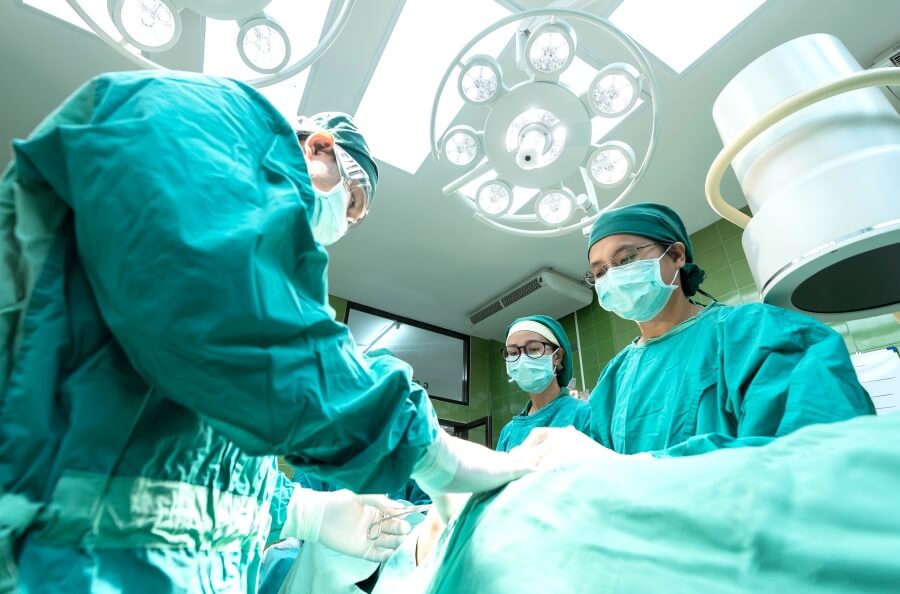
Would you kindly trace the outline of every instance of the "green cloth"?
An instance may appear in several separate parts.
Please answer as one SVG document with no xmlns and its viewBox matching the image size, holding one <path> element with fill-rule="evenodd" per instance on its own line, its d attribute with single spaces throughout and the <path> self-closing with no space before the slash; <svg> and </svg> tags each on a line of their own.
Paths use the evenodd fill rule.
<svg viewBox="0 0 900 594">
<path fill-rule="evenodd" d="M 313 200 L 304 158 L 290 124 L 253 88 L 234 81 L 185 73 L 154 71 L 103 75 L 84 85 L 26 140 L 14 143 L 15 159 L 0 183 L 0 500 L 11 494 L 46 507 L 22 538 L 24 516 L 0 521 L 0 584 L 19 563 L 23 590 L 92 592 L 105 588 L 133 592 L 253 592 L 277 470 L 274 455 L 279 453 L 302 470 L 358 492 L 391 492 L 405 485 L 414 465 L 437 434 L 437 420 L 426 393 L 412 382 L 410 366 L 388 356 L 361 359 L 346 326 L 333 320 L 327 302 L 327 254 L 313 239 L 309 221 Z"/>
<path fill-rule="evenodd" d="M 591 437 L 619 453 L 656 452 L 660 455 L 681 456 L 702 453 L 721 448 L 761 444 L 810 424 L 831 422 L 874 413 L 873 404 L 858 380 L 843 341 L 836 332 L 809 317 L 769 305 L 751 304 L 734 307 L 713 304 L 661 337 L 647 342 L 630 344 L 605 367 L 589 401 L 592 408 Z"/>
<path fill-rule="evenodd" d="M 442 551 L 443 561 L 429 592 L 433 594 L 472 592 L 483 594 L 582 592 L 601 594 L 667 593 L 672 594 L 716 593 L 869 594 L 896 593 L 900 579 L 900 521 L 896 496 L 900 491 L 900 420 L 900 414 L 807 427 L 764 447 L 726 450 L 688 458 L 638 459 L 617 455 L 565 469 L 529 475 L 492 494 L 474 496 Z"/>
<path fill-rule="evenodd" d="M 686 255 L 686 263 L 681 272 L 682 288 L 687 297 L 693 296 L 705 278 L 705 271 L 694 263 L 692 243 L 683 222 L 676 212 L 665 205 L 652 203 L 641 203 L 607 211 L 601 214 L 592 227 L 589 239 L 588 249 L 601 240 L 609 236 L 621 234 L 629 234 L 644 237 L 650 240 L 668 244 L 679 242 L 685 245 Z"/>
<path fill-rule="evenodd" d="M 590 434 L 590 423 L 591 409 L 588 402 L 566 395 L 561 394 L 534 414 L 527 414 L 531 407 L 530 401 L 523 411 L 514 417 L 502 428 L 496 450 L 507 452 L 522 443 L 534 428 L 543 427 L 563 427 L 572 426 L 583 433 Z"/>
<path fill-rule="evenodd" d="M 369 176 L 372 184 L 372 196 L 370 196 L 370 204 L 374 197 L 378 179 L 378 169 L 364 138 L 350 115 L 338 112 L 323 112 L 301 119 L 297 132 L 315 132 L 321 130 L 327 131 L 333 135 L 336 143 L 351 155 Z"/>
<path fill-rule="evenodd" d="M 560 324 L 554 319 L 550 317 L 542 315 L 533 315 L 517 318 L 507 329 L 507 333 L 512 326 L 523 321 L 532 321 L 544 325 L 556 338 L 558 343 L 563 350 L 563 358 L 561 364 L 561 368 L 557 373 L 557 379 L 560 387 L 567 387 L 574 373 L 574 369 L 571 344 L 566 333 Z"/>
</svg>

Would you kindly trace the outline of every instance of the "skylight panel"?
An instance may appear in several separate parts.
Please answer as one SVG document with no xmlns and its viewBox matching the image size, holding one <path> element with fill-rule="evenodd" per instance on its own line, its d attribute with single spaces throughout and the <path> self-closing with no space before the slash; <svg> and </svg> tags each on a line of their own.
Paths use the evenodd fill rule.
<svg viewBox="0 0 900 594">
<path fill-rule="evenodd" d="M 765 0 L 624 0 L 612 14 L 609 20 L 678 73 L 682 72 L 718 43 L 765 2 Z"/>
<path fill-rule="evenodd" d="M 491 0 L 456 0 L 452 2 L 435 2 L 431 0 L 407 0 L 399 17 L 357 111 L 356 119 L 377 158 L 410 173 L 416 172 L 430 151 L 429 138 L 431 111 L 434 96 L 444 71 L 461 48 L 482 30 L 497 20 L 509 14 L 508 10 Z M 444 94 L 438 116 L 438 131 L 443 132 L 464 104 L 456 91 L 456 79 L 451 77 L 447 87 L 453 91 Z M 479 50 L 496 56 L 511 39 L 511 31 L 501 35 L 492 35 L 478 46 Z"/>
</svg>

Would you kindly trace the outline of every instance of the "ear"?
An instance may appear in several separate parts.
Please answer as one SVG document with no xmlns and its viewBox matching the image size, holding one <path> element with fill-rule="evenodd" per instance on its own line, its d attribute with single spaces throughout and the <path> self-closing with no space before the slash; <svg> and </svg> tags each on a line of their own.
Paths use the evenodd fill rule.
<svg viewBox="0 0 900 594">
<path fill-rule="evenodd" d="M 332 150 L 334 145 L 334 138 L 329 132 L 323 131 L 319 131 L 312 134 L 306 139 L 305 150 L 307 156 L 313 156 L 324 151 Z"/>
<path fill-rule="evenodd" d="M 562 365 L 562 361 L 564 357 L 564 352 L 562 348 L 559 348 L 555 354 L 553 358 L 554 364 L 554 366 L 560 366 Z"/>
<path fill-rule="evenodd" d="M 675 242 L 670 247 L 668 255 L 673 261 L 677 268 L 683 268 L 686 263 L 686 246 L 680 242 Z"/>
</svg>

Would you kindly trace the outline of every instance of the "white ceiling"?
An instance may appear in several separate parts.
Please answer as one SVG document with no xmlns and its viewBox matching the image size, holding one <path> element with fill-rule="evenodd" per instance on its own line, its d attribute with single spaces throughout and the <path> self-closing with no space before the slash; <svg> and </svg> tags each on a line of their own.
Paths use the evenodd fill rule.
<svg viewBox="0 0 900 594">
<path fill-rule="evenodd" d="M 585 241 L 579 234 L 550 239 L 531 239 L 502 234 L 476 222 L 462 206 L 441 196 L 441 187 L 455 177 L 447 164 L 427 160 L 415 176 L 382 163 L 376 206 L 364 224 L 331 249 L 330 293 L 367 305 L 465 333 L 466 315 L 542 267 L 553 268 L 578 279 L 586 268 Z M 628 200 L 665 202 L 680 212 L 692 232 L 717 220 L 703 199 L 703 183 L 709 165 L 721 146 L 710 115 L 714 98 L 731 77 L 763 52 L 797 36 L 820 32 L 836 34 L 865 66 L 882 50 L 900 42 L 900 2 L 893 0 L 858 0 L 851 2 L 811 0 L 771 0 L 680 76 L 650 55 L 658 81 L 661 99 L 659 147 L 646 174 Z M 128 69 L 132 66 L 99 40 L 78 29 L 6 0 L 0 4 L 0 80 L 4 81 L 0 101 L 0 141 L 6 147 L 13 138 L 24 136 L 69 93 L 91 76 L 106 71 Z M 335 44 L 311 71 L 300 108 L 304 114 L 328 109 L 355 112 L 404 0 L 358 0 L 348 23 Z M 620 3 L 616 0 L 598 0 L 587 9 L 605 17 Z M 722 189 L 736 204 L 744 201 L 732 175 Z M 537 8 L 549 3 L 536 0 L 503 1 L 508 7 Z M 167 56 L 172 65 L 189 65 L 188 57 L 177 55 Z M 589 47 L 594 40 L 578 38 Z M 448 64 L 433 64 L 441 72 Z"/>
</svg>

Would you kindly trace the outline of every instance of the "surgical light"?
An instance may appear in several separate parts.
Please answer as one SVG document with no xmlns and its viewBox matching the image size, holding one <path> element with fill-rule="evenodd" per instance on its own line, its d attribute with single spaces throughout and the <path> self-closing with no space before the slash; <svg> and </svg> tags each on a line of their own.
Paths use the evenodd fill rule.
<svg viewBox="0 0 900 594">
<path fill-rule="evenodd" d="M 512 201 L 512 190 L 508 183 L 498 180 L 493 180 L 484 183 L 478 190 L 476 194 L 476 200 L 479 209 L 485 213 L 492 216 L 501 215 L 509 209 Z"/>
<path fill-rule="evenodd" d="M 573 193 L 569 190 L 565 188 L 559 188 L 542 192 L 536 201 L 536 213 L 539 219 L 548 226 L 557 227 L 562 225 L 569 221 L 575 209 L 575 198 Z"/>
<path fill-rule="evenodd" d="M 617 117 L 629 111 L 635 104 L 639 97 L 639 74 L 635 68 L 627 64 L 619 63 L 610 65 L 600 70 L 589 87 L 590 105 L 597 114 L 604 117 Z"/>
<path fill-rule="evenodd" d="M 466 101 L 477 104 L 489 102 L 497 97 L 501 87 L 502 73 L 499 65 L 495 59 L 489 56 L 479 55 L 469 60 L 463 68 L 458 81 L 458 89 L 460 94 Z"/>
<path fill-rule="evenodd" d="M 575 55 L 575 38 L 574 31 L 562 22 L 554 22 L 539 26 L 530 36 L 526 45 L 525 51 L 529 65 L 538 73 L 545 75 L 556 75 L 570 65 Z"/>
<path fill-rule="evenodd" d="M 176 44 L 181 34 L 182 24 L 179 13 L 173 4 L 168 0 L 117 0 L 112 8 L 111 15 L 116 26 L 127 41 L 139 49 L 149 52 L 159 52 L 169 49 Z"/>
<path fill-rule="evenodd" d="M 549 8 L 524 11 L 499 19 L 462 47 L 446 69 L 436 91 L 432 109 L 430 137 L 434 158 L 444 158 L 455 170 L 456 177 L 442 187 L 443 195 L 457 199 L 482 223 L 503 231 L 524 236 L 549 237 L 587 229 L 603 211 L 617 206 L 630 193 L 644 173 L 656 146 L 658 99 L 652 68 L 638 45 L 607 21 L 587 12 L 565 8 Z M 600 32 L 619 44 L 623 61 L 604 66 L 576 57 L 574 26 L 579 22 L 592 36 Z M 496 59 L 483 53 L 487 40 L 498 38 L 515 25 L 515 61 L 504 55 L 513 71 L 502 71 Z M 639 161 L 629 144 L 612 139 L 619 123 L 631 118 L 644 121 L 629 125 L 628 134 L 649 134 L 649 140 L 635 139 L 645 149 Z M 458 112 L 459 124 L 447 131 L 440 122 L 444 102 L 455 99 L 452 86 L 470 106 Z M 598 122 L 606 123 L 604 134 L 595 136 Z"/>
<path fill-rule="evenodd" d="M 480 156 L 482 151 L 480 139 L 474 129 L 468 126 L 457 126 L 449 130 L 444 138 L 444 147 L 446 155 L 449 161 L 455 165 L 460 166 L 466 166 L 471 164 Z"/>
<path fill-rule="evenodd" d="M 635 160 L 634 152 L 627 144 L 617 141 L 610 141 L 600 145 L 589 158 L 589 170 L 592 178 L 599 186 L 610 187 L 615 186 L 623 182 L 633 171 Z"/>
<path fill-rule="evenodd" d="M 297 76 L 321 58 L 334 42 L 348 21 L 356 0 L 322 0 L 325 5 L 289 0 L 49 0 L 41 10 L 52 16 L 61 17 L 51 5 L 66 4 L 86 26 L 112 49 L 138 67 L 146 69 L 168 69 L 171 61 L 162 58 L 163 53 L 177 46 L 180 57 L 196 71 L 241 80 L 258 88 L 273 87 L 264 93 L 281 109 L 278 98 L 285 96 L 289 89 L 305 84 L 305 77 Z M 290 40 L 318 40 L 308 52 L 295 56 L 291 49 Z M 110 18 L 97 14 L 98 8 L 107 12 Z M 273 85 L 294 79 L 280 88 Z M 192 18 L 182 20 L 183 12 Z"/>
<path fill-rule="evenodd" d="M 279 24 L 270 18 L 264 16 L 251 19 L 243 24 L 238 35 L 237 43 L 240 56 L 246 65 L 259 73 L 268 74 L 279 71 L 286 65 L 290 57 L 290 43 L 286 32 Z"/>
</svg>

